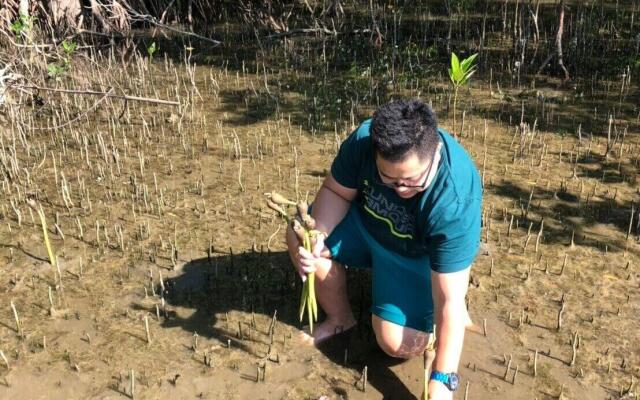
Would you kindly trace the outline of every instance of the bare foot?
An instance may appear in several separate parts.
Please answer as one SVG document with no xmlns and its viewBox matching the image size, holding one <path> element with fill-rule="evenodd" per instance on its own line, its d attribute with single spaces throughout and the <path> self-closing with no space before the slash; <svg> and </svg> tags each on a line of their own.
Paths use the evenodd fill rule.
<svg viewBox="0 0 640 400">
<path fill-rule="evenodd" d="M 331 319 L 326 319 L 326 320 L 314 326 L 313 334 L 309 334 L 309 327 L 305 326 L 298 336 L 298 339 L 305 345 L 310 346 L 317 345 L 327 340 L 336 335 L 346 331 L 352 328 L 356 325 L 356 321 L 352 319 L 345 321 L 339 321 Z"/>
<path fill-rule="evenodd" d="M 475 325 L 471 319 L 467 309 L 466 311 L 466 316 L 462 317 L 465 319 L 465 328 L 469 329 L 475 326 Z"/>
<path fill-rule="evenodd" d="M 483 332 L 483 328 L 474 323 L 473 322 L 470 317 L 467 310 L 465 321 L 465 329 L 468 331 L 482 334 Z"/>
</svg>

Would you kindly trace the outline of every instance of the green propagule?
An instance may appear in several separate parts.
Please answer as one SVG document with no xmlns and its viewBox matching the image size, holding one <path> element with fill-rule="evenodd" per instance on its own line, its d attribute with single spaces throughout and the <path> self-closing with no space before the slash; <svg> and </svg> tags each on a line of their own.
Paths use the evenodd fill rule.
<svg viewBox="0 0 640 400">
<path fill-rule="evenodd" d="M 270 192 L 267 201 L 268 206 L 282 216 L 295 233 L 298 239 L 302 245 L 307 251 L 311 252 L 317 236 L 320 232 L 315 229 L 316 223 L 314 219 L 308 214 L 308 205 L 306 201 L 300 201 L 296 203 L 275 192 Z M 302 322 L 304 315 L 305 309 L 307 310 L 310 333 L 313 333 L 313 325 L 317 320 L 318 311 L 315 290 L 315 273 L 308 273 L 303 286 L 299 310 L 299 317 Z M 296 206 L 297 210 L 295 217 L 290 217 L 283 207 Z"/>
</svg>

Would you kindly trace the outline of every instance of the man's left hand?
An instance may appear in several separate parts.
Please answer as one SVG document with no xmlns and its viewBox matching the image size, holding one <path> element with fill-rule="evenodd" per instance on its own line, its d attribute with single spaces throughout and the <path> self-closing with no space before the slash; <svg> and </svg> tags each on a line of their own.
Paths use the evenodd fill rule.
<svg viewBox="0 0 640 400">
<path fill-rule="evenodd" d="M 453 392 L 448 389 L 443 383 L 434 380 L 430 380 L 428 388 L 429 396 L 429 400 L 453 400 Z"/>
</svg>

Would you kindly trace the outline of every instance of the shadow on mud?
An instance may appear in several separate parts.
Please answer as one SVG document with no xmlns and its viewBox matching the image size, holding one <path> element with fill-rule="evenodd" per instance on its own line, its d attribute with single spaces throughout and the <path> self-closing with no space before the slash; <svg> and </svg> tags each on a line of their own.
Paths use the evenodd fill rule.
<svg viewBox="0 0 640 400">
<path fill-rule="evenodd" d="M 629 225 L 631 212 L 637 213 L 634 204 L 630 201 L 617 199 L 614 191 L 599 192 L 599 196 L 595 197 L 585 193 L 580 197 L 564 190 L 536 187 L 534 193 L 535 200 L 530 203 L 530 214 L 526 209 L 531 192 L 531 188 L 515 182 L 506 181 L 491 186 L 490 190 L 497 195 L 510 198 L 516 203 L 520 204 L 521 212 L 515 214 L 520 229 L 524 231 L 533 223 L 534 232 L 538 231 L 542 218 L 546 221 L 558 221 L 558 227 L 554 227 L 547 223 L 544 227 L 546 243 L 562 243 L 569 245 L 573 233 L 576 245 L 593 248 L 599 250 L 612 252 L 633 251 L 623 239 L 613 237 L 586 230 L 595 227 L 599 224 L 606 225 L 623 233 L 628 233 L 637 237 L 640 233 L 640 223 L 635 213 L 633 225 Z M 579 178 L 583 174 L 578 172 Z"/>
<path fill-rule="evenodd" d="M 188 308 L 194 311 L 188 318 L 182 318 L 174 312 L 167 312 L 162 323 L 163 327 L 180 327 L 186 331 L 217 340 L 224 345 L 230 340 L 233 346 L 256 358 L 265 358 L 265 352 L 255 350 L 258 342 L 247 333 L 251 327 L 251 314 L 262 315 L 261 319 L 270 318 L 276 310 L 278 323 L 288 325 L 294 333 L 302 326 L 298 320 L 298 301 L 302 286 L 285 252 L 249 252 L 238 254 L 212 254 L 208 257 L 191 261 L 184 265 L 181 274 L 166 281 L 164 297 L 170 307 Z M 365 365 L 368 369 L 368 383 L 383 395 L 385 399 L 411 399 L 415 397 L 389 367 L 402 361 L 391 358 L 379 349 L 372 332 L 369 312 L 371 283 L 369 272 L 361 270 L 348 270 L 348 286 L 350 301 L 355 315 L 359 322 L 357 327 L 322 344 L 319 349 L 326 357 L 336 364 L 345 366 L 345 349 L 348 355 L 346 366 L 359 376 Z M 225 314 L 240 312 L 246 314 L 246 319 L 225 325 Z M 328 381 L 337 394 L 347 398 L 343 384 L 340 388 Z M 263 338 L 268 331 L 265 325 L 255 328 L 260 330 Z M 276 340 L 281 342 L 283 334 L 281 327 Z M 319 320 L 325 318 L 321 311 Z M 361 383 L 353 382 L 360 389 Z"/>
</svg>

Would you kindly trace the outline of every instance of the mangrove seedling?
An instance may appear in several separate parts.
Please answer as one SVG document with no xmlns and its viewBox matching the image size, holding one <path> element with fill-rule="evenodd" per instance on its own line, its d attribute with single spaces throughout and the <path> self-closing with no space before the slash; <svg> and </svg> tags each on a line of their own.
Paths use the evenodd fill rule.
<svg viewBox="0 0 640 400">
<path fill-rule="evenodd" d="M 41 225 L 42 226 L 44 242 L 49 258 L 52 267 L 57 268 L 57 263 L 55 254 L 50 242 L 48 235 L 46 218 L 42 206 L 36 205 L 35 201 L 30 198 L 27 202 L 30 207 L 36 210 L 40 219 Z"/>
<path fill-rule="evenodd" d="M 7 369 L 10 369 L 10 365 L 8 360 L 4 354 L 2 350 L 0 350 L 0 357 L 3 361 Z"/>
<path fill-rule="evenodd" d="M 268 206 L 284 218 L 293 230 L 302 246 L 309 252 L 311 252 L 317 236 L 320 232 L 315 229 L 316 225 L 315 221 L 308 213 L 308 205 L 304 200 L 296 203 L 275 192 L 271 192 L 267 201 Z M 317 303 L 315 293 L 315 273 L 308 273 L 303 285 L 299 310 L 299 317 L 302 322 L 306 308 L 308 318 L 310 333 L 313 333 L 313 324 L 317 319 Z M 295 205 L 297 209 L 297 215 L 292 219 L 283 208 L 290 205 Z"/>
<path fill-rule="evenodd" d="M 424 384 L 423 393 L 420 400 L 429 400 L 428 390 L 428 386 L 430 379 L 432 365 L 435 359 L 435 325 L 433 331 L 429 338 L 429 341 L 423 355 L 424 366 Z"/>
<path fill-rule="evenodd" d="M 453 117 L 453 129 L 455 135 L 456 125 L 456 109 L 458 92 L 460 88 L 467 83 L 470 77 L 476 72 L 474 62 L 477 56 L 477 53 L 465 59 L 460 62 L 456 54 L 452 52 L 451 57 L 451 68 L 448 70 L 451 81 L 454 87 Z"/>
<path fill-rule="evenodd" d="M 17 310 L 13 301 L 10 301 L 10 305 L 13 312 L 15 322 L 16 326 L 16 331 L 21 338 L 24 338 L 24 335 L 21 321 L 20 321 Z"/>
<path fill-rule="evenodd" d="M 147 52 L 149 56 L 150 59 L 153 59 L 153 56 L 155 52 L 156 52 L 158 47 L 157 48 L 156 42 L 152 42 L 152 44 L 148 47 L 147 48 Z"/>
</svg>

